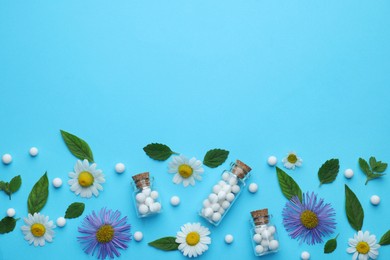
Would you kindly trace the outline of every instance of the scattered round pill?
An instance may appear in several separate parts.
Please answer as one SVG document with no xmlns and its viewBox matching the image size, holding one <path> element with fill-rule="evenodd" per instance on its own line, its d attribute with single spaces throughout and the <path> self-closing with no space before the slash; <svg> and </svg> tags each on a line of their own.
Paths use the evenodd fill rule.
<svg viewBox="0 0 390 260">
<path fill-rule="evenodd" d="M 122 163 L 117 163 L 115 166 L 115 171 L 118 173 L 123 173 L 125 170 L 125 165 Z"/>
<path fill-rule="evenodd" d="M 172 196 L 170 200 L 170 202 L 172 206 L 176 206 L 180 204 L 180 198 L 177 196 Z"/>
<path fill-rule="evenodd" d="M 63 183 L 62 180 L 63 179 L 56 177 L 58 178 L 54 178 L 52 182 L 53 186 L 57 188 L 61 187 Z"/>
<path fill-rule="evenodd" d="M 306 251 L 303 251 L 301 254 L 301 258 L 302 260 L 306 260 L 310 259 L 310 253 Z"/>
<path fill-rule="evenodd" d="M 378 205 L 380 202 L 380 197 L 377 195 L 372 195 L 370 199 L 371 204 L 376 205 Z"/>
<path fill-rule="evenodd" d="M 159 195 L 160 194 L 156 191 L 152 191 L 150 195 L 151 198 L 153 199 L 157 199 Z"/>
<path fill-rule="evenodd" d="M 6 213 L 8 217 L 14 217 L 16 213 L 16 212 L 14 208 L 11 208 L 7 209 Z"/>
<path fill-rule="evenodd" d="M 38 152 L 38 148 L 34 147 L 31 147 L 29 151 L 30 156 L 34 157 L 37 156 L 39 151 Z"/>
<path fill-rule="evenodd" d="M 221 217 L 221 214 L 218 212 L 217 212 L 212 215 L 212 219 L 215 223 L 216 222 L 220 221 Z"/>
<path fill-rule="evenodd" d="M 66 219 L 63 217 L 59 217 L 58 219 L 57 217 L 56 223 L 58 227 L 64 227 L 66 223 Z"/>
<path fill-rule="evenodd" d="M 255 183 L 251 183 L 248 188 L 251 193 L 256 193 L 258 189 L 258 185 Z"/>
<path fill-rule="evenodd" d="M 277 158 L 274 156 L 269 156 L 267 160 L 268 165 L 271 166 L 275 166 L 277 163 Z"/>
<path fill-rule="evenodd" d="M 149 211 L 149 207 L 144 204 L 140 204 L 142 205 L 139 205 L 138 210 L 141 215 L 144 215 L 148 213 Z"/>
<path fill-rule="evenodd" d="M 260 244 L 262 240 L 262 236 L 261 235 L 256 233 L 253 237 L 253 240 L 258 244 Z"/>
<path fill-rule="evenodd" d="M 5 154 L 2 156 L 2 160 L 3 164 L 6 164 L 7 165 L 11 163 L 12 161 L 12 156 L 9 154 Z"/>
<path fill-rule="evenodd" d="M 269 249 L 272 250 L 277 250 L 279 246 L 279 242 L 276 240 L 271 240 L 269 243 Z"/>
<path fill-rule="evenodd" d="M 344 176 L 349 179 L 353 177 L 354 173 L 352 169 L 346 169 L 344 173 Z"/>
<path fill-rule="evenodd" d="M 231 234 L 227 234 L 225 237 L 225 241 L 227 244 L 231 244 L 233 242 L 234 238 Z"/>
<path fill-rule="evenodd" d="M 143 239 L 143 233 L 139 231 L 136 231 L 133 235 L 135 241 L 139 242 L 140 241 Z"/>
<path fill-rule="evenodd" d="M 255 248 L 256 253 L 259 254 L 260 254 L 264 252 L 264 248 L 260 245 L 257 245 Z"/>
</svg>

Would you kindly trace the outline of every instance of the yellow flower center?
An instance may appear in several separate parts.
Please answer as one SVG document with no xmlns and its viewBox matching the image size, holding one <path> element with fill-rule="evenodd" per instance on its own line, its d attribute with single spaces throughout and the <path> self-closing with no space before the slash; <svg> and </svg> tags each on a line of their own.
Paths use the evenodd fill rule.
<svg viewBox="0 0 390 260">
<path fill-rule="evenodd" d="M 295 164 L 296 163 L 298 159 L 296 155 L 294 154 L 289 154 L 287 158 L 287 161 L 293 164 Z"/>
<path fill-rule="evenodd" d="M 90 172 L 84 171 L 80 173 L 78 177 L 78 183 L 83 187 L 88 187 L 92 185 L 94 181 L 94 177 L 93 176 Z"/>
<path fill-rule="evenodd" d="M 363 254 L 367 254 L 370 250 L 370 247 L 367 242 L 362 241 L 358 243 L 356 247 L 356 249 L 359 253 Z"/>
<path fill-rule="evenodd" d="M 195 232 L 191 232 L 187 234 L 186 239 L 187 244 L 191 246 L 194 246 L 199 243 L 200 239 L 200 237 L 199 233 Z"/>
<path fill-rule="evenodd" d="M 112 226 L 110 225 L 102 225 L 98 230 L 96 233 L 96 237 L 97 241 L 101 243 L 105 243 L 109 242 L 113 239 L 114 235 L 114 230 Z"/>
<path fill-rule="evenodd" d="M 45 226 L 39 223 L 36 223 L 31 226 L 31 233 L 36 237 L 41 237 L 45 234 L 46 230 Z"/>
<path fill-rule="evenodd" d="M 316 227 L 318 224 L 318 219 L 317 215 L 313 212 L 309 210 L 306 210 L 302 212 L 300 216 L 301 223 L 308 229 L 312 229 Z"/>
<path fill-rule="evenodd" d="M 183 164 L 179 166 L 178 171 L 181 176 L 181 177 L 186 178 L 190 177 L 193 173 L 193 169 L 188 165 L 187 164 Z"/>
</svg>

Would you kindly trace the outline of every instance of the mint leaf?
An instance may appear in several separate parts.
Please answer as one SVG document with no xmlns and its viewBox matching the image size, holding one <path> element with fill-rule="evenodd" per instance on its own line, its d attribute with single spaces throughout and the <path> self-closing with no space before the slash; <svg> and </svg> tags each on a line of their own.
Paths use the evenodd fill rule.
<svg viewBox="0 0 390 260">
<path fill-rule="evenodd" d="M 47 172 L 45 172 L 45 174 L 36 182 L 31 191 L 29 195 L 27 203 L 28 205 L 28 211 L 30 214 L 39 213 L 41 209 L 45 206 L 46 202 L 47 202 L 49 190 L 48 189 L 48 181 Z"/>
<path fill-rule="evenodd" d="M 13 231 L 16 225 L 16 219 L 15 219 L 12 217 L 4 217 L 0 222 L 0 234 L 4 234 Z"/>
<path fill-rule="evenodd" d="M 19 175 L 17 176 L 16 176 L 12 179 L 11 180 L 9 185 L 9 189 L 11 193 L 14 193 L 19 190 L 20 187 L 22 183 L 22 180 L 20 175 Z"/>
<path fill-rule="evenodd" d="M 327 160 L 320 168 L 318 172 L 318 177 L 320 181 L 320 185 L 324 184 L 325 183 L 332 183 L 336 178 L 338 174 L 339 170 L 339 160 L 337 159 L 329 159 L 331 160 Z"/>
<path fill-rule="evenodd" d="M 363 158 L 359 158 L 359 164 L 360 168 L 365 174 L 367 176 L 372 173 L 368 164 L 367 161 L 366 162 Z"/>
<path fill-rule="evenodd" d="M 377 163 L 376 158 L 372 156 L 372 157 L 369 158 L 369 163 L 371 168 L 374 169 L 376 167 Z"/>
<path fill-rule="evenodd" d="M 379 242 L 379 243 L 381 246 L 388 245 L 390 244 L 390 230 L 388 230 L 381 238 Z"/>
<path fill-rule="evenodd" d="M 371 180 L 376 179 L 386 174 L 382 174 L 387 168 L 387 163 L 382 163 L 381 161 L 377 161 L 375 157 L 371 156 L 369 160 L 370 166 L 368 164 L 364 159 L 360 158 L 359 159 L 359 165 L 361 169 L 365 174 L 367 177 L 365 184 L 366 185 Z M 371 166 L 371 170 L 370 168 Z"/>
<path fill-rule="evenodd" d="M 165 237 L 158 239 L 147 244 L 149 245 L 156 248 L 161 250 L 168 251 L 178 250 L 179 245 L 180 244 L 175 241 L 176 239 L 176 237 Z"/>
<path fill-rule="evenodd" d="M 324 253 L 327 254 L 332 253 L 337 247 L 337 240 L 338 234 L 336 237 L 327 241 L 324 247 Z"/>
<path fill-rule="evenodd" d="M 79 217 L 83 213 L 85 208 L 85 204 L 83 203 L 82 203 L 77 202 L 73 203 L 68 207 L 66 211 L 65 216 L 66 219 L 70 219 Z"/>
<path fill-rule="evenodd" d="M 82 139 L 74 135 L 62 130 L 60 130 L 62 137 L 70 152 L 76 157 L 82 160 L 86 159 L 90 162 L 94 162 L 93 155 L 93 154 L 88 144 Z"/>
<path fill-rule="evenodd" d="M 370 174 L 367 178 L 365 184 L 366 186 L 367 184 L 370 180 L 372 180 L 378 178 L 385 175 L 386 174 L 380 174 L 372 173 L 374 174 Z"/>
<path fill-rule="evenodd" d="M 3 181 L 0 181 L 0 190 L 4 190 L 3 191 L 6 189 L 7 185 L 7 183 Z"/>
<path fill-rule="evenodd" d="M 163 161 L 167 160 L 172 154 L 178 154 L 174 152 L 166 145 L 158 143 L 151 143 L 144 147 L 143 149 L 148 156 L 154 160 Z"/>
<path fill-rule="evenodd" d="M 229 154 L 229 151 L 221 149 L 212 149 L 207 152 L 203 160 L 203 164 L 211 168 L 215 168 L 219 166 L 225 162 Z"/>
<path fill-rule="evenodd" d="M 300 188 L 296 182 L 294 181 L 292 177 L 291 177 L 281 169 L 278 167 L 276 167 L 276 170 L 279 183 L 281 190 L 285 197 L 289 200 L 294 196 L 298 196 L 299 200 L 302 201 L 302 192 Z"/>
<path fill-rule="evenodd" d="M 345 208 L 348 221 L 352 227 L 353 228 L 357 231 L 361 230 L 362 228 L 364 217 L 364 212 L 360 202 L 353 191 L 346 185 L 345 186 L 345 197 L 346 199 L 345 204 Z"/>
</svg>

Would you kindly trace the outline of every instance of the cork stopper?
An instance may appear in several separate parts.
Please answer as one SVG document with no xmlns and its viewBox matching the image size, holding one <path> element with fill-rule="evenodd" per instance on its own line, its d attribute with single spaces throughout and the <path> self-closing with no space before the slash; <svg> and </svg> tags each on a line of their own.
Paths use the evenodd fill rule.
<svg viewBox="0 0 390 260">
<path fill-rule="evenodd" d="M 132 175 L 132 180 L 133 178 L 135 184 L 138 189 L 141 189 L 145 187 L 149 187 L 150 185 L 150 181 L 149 172 L 145 172 L 143 173 L 137 174 L 133 176 Z"/>
<path fill-rule="evenodd" d="M 232 170 L 231 168 L 232 173 L 236 175 L 238 178 L 243 179 L 245 178 L 247 174 L 251 171 L 251 167 L 250 167 L 241 161 L 240 160 L 236 160 L 236 163 L 233 163 Z"/>
<path fill-rule="evenodd" d="M 251 213 L 252 218 L 255 225 L 261 225 L 268 224 L 269 222 L 269 220 L 268 209 L 266 208 L 264 209 L 253 211 Z"/>
</svg>

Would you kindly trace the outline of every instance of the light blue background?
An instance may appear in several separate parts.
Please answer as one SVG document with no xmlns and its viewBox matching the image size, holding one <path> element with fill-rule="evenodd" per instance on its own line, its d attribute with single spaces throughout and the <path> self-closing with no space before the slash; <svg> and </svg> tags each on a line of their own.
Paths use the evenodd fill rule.
<svg viewBox="0 0 390 260">
<path fill-rule="evenodd" d="M 54 242 L 41 248 L 30 247 L 20 231 L 23 221 L 19 220 L 14 232 L 0 236 L 0 259 L 95 259 L 85 254 L 76 239 L 77 229 L 85 215 L 104 206 L 119 210 L 128 217 L 134 231 L 140 230 L 145 234 L 142 242 L 131 241 L 128 250 L 121 251 L 121 259 L 183 259 L 181 252 L 163 252 L 150 247 L 146 243 L 161 237 L 175 235 L 183 223 L 200 221 L 211 228 L 212 246 L 200 259 L 254 259 L 249 233 L 249 211 L 268 207 L 278 228 L 281 247 L 279 252 L 262 259 L 299 259 L 301 251 L 308 250 L 314 259 L 351 259 L 346 252 L 347 241 L 355 233 L 347 221 L 344 208 L 344 184 L 348 184 L 357 195 L 365 211 L 364 229 L 373 232 L 379 239 L 389 227 L 389 175 L 364 185 L 365 177 L 356 164 L 359 157 L 368 158 L 372 155 L 386 162 L 390 162 L 390 84 L 390 1 L 219 1 L 187 0 L 141 1 L 0 1 L 0 154 L 9 153 L 15 158 L 10 166 L 0 165 L 0 180 L 9 180 L 18 173 L 22 175 L 23 185 L 10 201 L 4 193 L 0 195 L 0 213 L 14 206 L 20 219 L 27 215 L 26 200 L 33 185 L 46 170 L 50 179 L 61 177 L 65 183 L 59 190 L 51 186 L 48 202 L 42 212 L 54 220 L 63 214 L 70 202 L 81 201 L 87 204 L 82 218 L 69 220 L 65 228 L 57 228 Z M 299 184 L 303 191 L 314 191 L 334 206 L 337 214 L 338 249 L 331 255 L 323 255 L 323 244 L 309 246 L 289 238 L 282 224 L 281 213 L 286 201 L 279 188 L 274 169 L 265 164 L 268 155 L 276 155 L 280 160 L 291 150 L 297 151 L 304 161 L 302 168 L 288 172 Z M 218 228 L 211 227 L 197 216 L 202 201 L 223 170 L 235 159 L 241 159 L 254 169 L 251 180 L 259 184 L 259 191 L 252 196 L 246 189 Z M 214 148 L 227 148 L 231 152 L 226 163 L 215 169 L 205 168 L 204 180 L 189 188 L 173 184 L 167 170 L 168 162 L 156 162 L 146 156 L 141 148 L 152 142 L 160 142 L 187 156 L 202 159 L 207 150 Z M 104 190 L 98 198 L 82 199 L 73 195 L 66 182 L 76 160 L 66 148 L 59 133 L 61 128 L 85 139 L 93 150 L 96 162 L 106 175 Z M 164 213 L 155 218 L 142 220 L 136 218 L 132 200 L 131 175 L 150 170 L 163 199 Z M 318 188 L 317 170 L 329 158 L 340 158 L 340 174 L 334 183 Z M 176 208 L 169 206 L 169 197 L 178 194 L 183 202 Z M 124 162 L 128 169 L 121 175 L 114 173 L 114 164 Z M 368 201 L 372 194 L 378 194 L 382 200 L 379 206 L 373 207 Z M 32 145 L 40 149 L 39 157 L 31 158 L 27 152 Z M 390 259 L 390 247 L 381 247 L 380 259 Z M 356 175 L 350 180 L 343 178 L 345 168 L 352 168 Z M 224 244 L 224 235 L 232 233 L 236 239 L 232 245 Z"/>
</svg>

